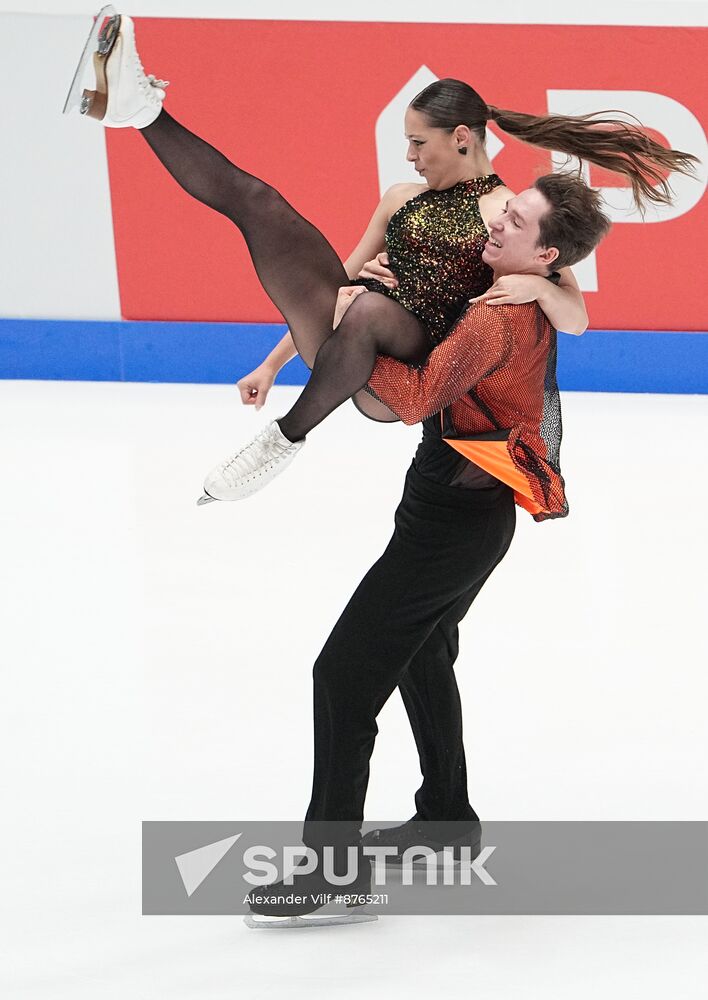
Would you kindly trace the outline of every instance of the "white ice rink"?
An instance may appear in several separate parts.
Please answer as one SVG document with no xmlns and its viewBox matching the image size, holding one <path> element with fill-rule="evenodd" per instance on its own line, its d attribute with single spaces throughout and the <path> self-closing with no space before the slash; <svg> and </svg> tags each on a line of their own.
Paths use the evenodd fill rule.
<svg viewBox="0 0 708 1000">
<path fill-rule="evenodd" d="M 140 915 L 141 820 L 301 819 L 311 788 L 311 671 L 313 660 L 347 599 L 390 536 L 393 513 L 420 429 L 369 423 L 347 404 L 315 432 L 294 465 L 266 491 L 241 503 L 195 507 L 204 472 L 264 423 L 287 409 L 298 388 L 276 388 L 263 412 L 240 406 L 235 388 L 225 386 L 5 381 L 0 384 L 2 494 L 4 695 L 2 700 L 3 912 L 0 936 L 7 1000 L 116 1000 L 407 997 L 546 1000 L 704 998 L 708 972 L 706 917 L 383 917 L 375 924 L 267 934 L 249 931 L 239 917 L 144 917 Z M 512 547 L 463 622 L 458 677 L 463 699 L 471 801 L 483 819 L 704 820 L 708 817 L 705 497 L 708 397 L 565 393 L 562 463 L 572 512 L 566 520 L 537 524 L 520 508 Z M 366 818 L 402 820 L 411 815 L 420 775 L 403 705 L 395 694 L 380 715 Z"/>
</svg>

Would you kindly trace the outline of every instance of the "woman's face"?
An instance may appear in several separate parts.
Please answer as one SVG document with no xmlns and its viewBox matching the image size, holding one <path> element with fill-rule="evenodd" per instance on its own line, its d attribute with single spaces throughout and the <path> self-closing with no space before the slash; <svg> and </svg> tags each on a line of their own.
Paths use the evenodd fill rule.
<svg viewBox="0 0 708 1000">
<path fill-rule="evenodd" d="M 459 173 L 462 159 L 457 151 L 457 142 L 453 133 L 431 126 L 423 114 L 409 107 L 406 112 L 404 120 L 405 135 L 408 142 L 407 160 L 413 164 L 416 170 L 431 189 L 444 188 L 455 182 Z"/>
</svg>

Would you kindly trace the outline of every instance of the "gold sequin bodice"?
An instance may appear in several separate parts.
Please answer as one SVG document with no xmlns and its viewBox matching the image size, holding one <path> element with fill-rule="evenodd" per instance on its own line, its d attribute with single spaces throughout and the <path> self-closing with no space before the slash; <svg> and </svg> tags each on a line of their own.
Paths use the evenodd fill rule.
<svg viewBox="0 0 708 1000">
<path fill-rule="evenodd" d="M 428 330 L 434 343 L 442 340 L 470 298 L 483 293 L 491 286 L 493 277 L 491 268 L 483 262 L 481 256 L 488 234 L 479 210 L 478 199 L 504 182 L 495 174 L 460 182 L 449 189 L 425 191 L 406 202 L 389 220 L 385 240 L 391 269 L 400 284 L 393 290 L 377 281 L 366 279 L 355 282 L 395 299 L 420 319 Z"/>
</svg>

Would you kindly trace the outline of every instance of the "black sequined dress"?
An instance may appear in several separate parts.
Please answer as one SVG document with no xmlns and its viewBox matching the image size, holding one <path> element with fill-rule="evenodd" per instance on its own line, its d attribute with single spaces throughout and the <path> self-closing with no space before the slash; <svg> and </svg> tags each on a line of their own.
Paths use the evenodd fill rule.
<svg viewBox="0 0 708 1000">
<path fill-rule="evenodd" d="M 427 190 L 407 201 L 390 219 L 385 236 L 390 269 L 399 281 L 394 290 L 374 279 L 359 279 L 352 282 L 393 298 L 419 318 L 429 332 L 433 347 L 441 342 L 471 297 L 481 294 L 492 284 L 492 270 L 480 258 L 489 234 L 479 211 L 478 199 L 504 183 L 495 173 L 464 181 L 444 190 Z"/>
<path fill-rule="evenodd" d="M 362 279 L 352 282 L 395 299 L 419 318 L 429 332 L 432 348 L 443 340 L 467 305 L 469 299 L 484 293 L 493 283 L 493 271 L 481 258 L 489 234 L 479 211 L 478 199 L 504 183 L 498 175 L 492 174 L 461 182 L 448 189 L 425 191 L 406 202 L 390 219 L 385 238 L 390 267 L 400 284 L 393 290 L 376 280 Z M 443 442 L 439 417 L 423 420 L 423 438 L 414 456 L 414 466 L 425 477 L 438 483 L 471 489 L 489 488 L 499 484 L 497 480 Z"/>
</svg>

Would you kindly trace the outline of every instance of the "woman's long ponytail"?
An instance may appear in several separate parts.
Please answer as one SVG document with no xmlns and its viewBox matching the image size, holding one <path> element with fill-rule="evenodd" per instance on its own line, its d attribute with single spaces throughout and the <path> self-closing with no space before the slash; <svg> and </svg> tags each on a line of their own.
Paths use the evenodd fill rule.
<svg viewBox="0 0 708 1000">
<path fill-rule="evenodd" d="M 666 174 L 675 171 L 692 175 L 698 159 L 692 154 L 666 148 L 644 133 L 638 121 L 636 126 L 623 120 L 604 116 L 625 113 L 616 111 L 605 111 L 594 114 L 575 116 L 556 115 L 536 116 L 489 106 L 487 115 L 500 129 L 523 142 L 576 157 L 580 162 L 586 161 L 623 175 L 629 179 L 637 206 L 642 210 L 648 202 L 655 204 L 669 204 L 672 200 L 672 192 Z"/>
<path fill-rule="evenodd" d="M 699 159 L 692 154 L 665 148 L 647 135 L 636 118 L 636 126 L 620 118 L 604 116 L 618 114 L 631 119 L 622 111 L 609 111 L 577 116 L 554 115 L 538 116 L 488 106 L 474 89 L 462 81 L 446 78 L 432 83 L 414 98 L 410 106 L 426 115 L 432 126 L 451 132 L 463 123 L 484 143 L 486 122 L 492 119 L 500 129 L 523 142 L 562 153 L 618 173 L 628 178 L 639 210 L 643 212 L 647 203 L 666 204 L 672 201 L 672 191 L 666 175 L 673 171 L 692 175 Z"/>
</svg>

